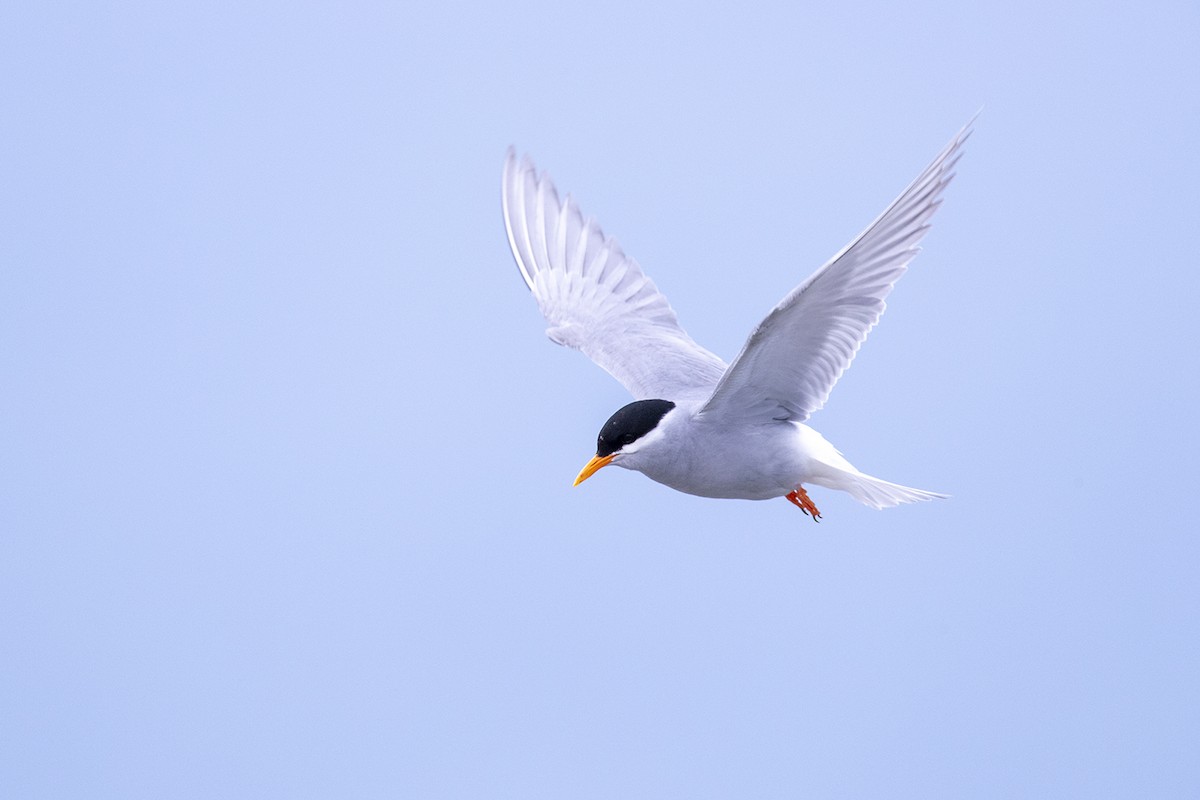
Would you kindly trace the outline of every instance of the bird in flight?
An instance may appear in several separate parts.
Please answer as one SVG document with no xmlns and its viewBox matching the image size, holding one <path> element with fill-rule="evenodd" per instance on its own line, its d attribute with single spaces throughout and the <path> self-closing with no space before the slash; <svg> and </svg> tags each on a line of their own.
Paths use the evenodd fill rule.
<svg viewBox="0 0 1200 800">
<path fill-rule="evenodd" d="M 871 225 L 779 302 L 753 330 L 731 365 L 695 342 L 680 325 L 668 301 L 632 258 L 567 196 L 561 200 L 549 176 L 509 148 L 503 170 L 502 209 L 508 241 L 520 273 L 548 323 L 547 336 L 557 344 L 580 350 L 619 381 L 636 399 L 613 414 L 599 431 L 596 452 L 574 481 L 576 486 L 609 464 L 639 472 L 678 491 L 705 497 L 761 500 L 783 496 L 817 521 L 822 515 L 804 487 L 807 483 L 844 492 L 876 509 L 947 496 L 885 481 L 861 472 L 806 421 L 825 405 L 829 394 L 884 311 L 886 298 L 917 252 L 972 129 L 970 122 Z"/>
</svg>

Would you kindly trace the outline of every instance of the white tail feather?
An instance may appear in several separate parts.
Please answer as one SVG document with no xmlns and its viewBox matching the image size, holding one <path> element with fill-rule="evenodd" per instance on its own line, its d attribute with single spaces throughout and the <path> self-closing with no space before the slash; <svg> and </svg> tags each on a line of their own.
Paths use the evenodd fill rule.
<svg viewBox="0 0 1200 800">
<path fill-rule="evenodd" d="M 812 482 L 833 489 L 845 491 L 861 503 L 876 509 L 881 509 L 907 503 L 947 498 L 948 495 L 904 486 L 873 477 L 860 472 L 836 469 L 826 466 L 822 475 L 813 477 Z"/>
<path fill-rule="evenodd" d="M 861 472 L 856 468 L 830 443 L 818 432 L 806 425 L 797 423 L 796 427 L 803 448 L 808 452 L 810 460 L 807 466 L 808 482 L 831 489 L 845 491 L 861 503 L 876 509 L 891 507 L 901 504 L 947 498 L 948 495 L 904 486 L 879 479 Z"/>
</svg>

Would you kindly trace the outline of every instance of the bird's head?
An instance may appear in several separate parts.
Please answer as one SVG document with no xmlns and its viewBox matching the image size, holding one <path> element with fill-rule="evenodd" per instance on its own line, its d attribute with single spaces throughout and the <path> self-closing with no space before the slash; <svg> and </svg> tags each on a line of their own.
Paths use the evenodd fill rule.
<svg viewBox="0 0 1200 800">
<path fill-rule="evenodd" d="M 659 399 L 638 400 L 625 406 L 612 415 L 602 428 L 598 436 L 596 454 L 585 466 L 574 481 L 577 486 L 601 468 L 611 463 L 636 468 L 635 464 L 621 464 L 622 460 L 630 458 L 655 437 L 647 435 L 657 430 L 664 417 L 676 406 L 674 402 Z"/>
</svg>

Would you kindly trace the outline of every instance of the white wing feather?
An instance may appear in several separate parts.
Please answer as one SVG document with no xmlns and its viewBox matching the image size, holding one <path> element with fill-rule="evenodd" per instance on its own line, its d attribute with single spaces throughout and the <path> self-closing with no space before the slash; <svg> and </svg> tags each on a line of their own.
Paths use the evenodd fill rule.
<svg viewBox="0 0 1200 800">
<path fill-rule="evenodd" d="M 614 238 L 606 238 L 594 219 L 585 219 L 570 195 L 561 202 L 548 174 L 539 175 L 527 156 L 519 162 L 511 147 L 505 162 L 502 187 L 502 208 L 510 246 L 521 274 L 549 324 L 547 335 L 558 344 L 581 350 L 627 388 L 636 399 L 658 398 L 676 401 L 690 397 L 707 398 L 727 367 L 720 358 L 697 344 L 682 329 L 669 303 L 633 259 L 625 255 Z"/>
<path fill-rule="evenodd" d="M 970 122 L 873 224 L 780 302 L 753 332 L 700 413 L 744 419 L 803 421 L 824 406 L 832 389 L 884 311 L 886 299 L 916 253 L 952 173 L 971 128 Z"/>
</svg>

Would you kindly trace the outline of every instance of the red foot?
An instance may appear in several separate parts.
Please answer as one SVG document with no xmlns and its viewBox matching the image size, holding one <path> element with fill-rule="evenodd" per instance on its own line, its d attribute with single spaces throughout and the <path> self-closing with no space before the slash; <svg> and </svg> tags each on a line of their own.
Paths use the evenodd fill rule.
<svg viewBox="0 0 1200 800">
<path fill-rule="evenodd" d="M 821 515 L 818 509 L 808 495 L 803 487 L 798 487 L 784 497 L 802 510 L 807 515 L 811 515 L 815 521 L 819 522 Z"/>
</svg>

